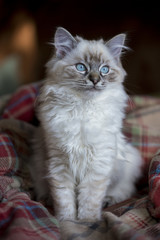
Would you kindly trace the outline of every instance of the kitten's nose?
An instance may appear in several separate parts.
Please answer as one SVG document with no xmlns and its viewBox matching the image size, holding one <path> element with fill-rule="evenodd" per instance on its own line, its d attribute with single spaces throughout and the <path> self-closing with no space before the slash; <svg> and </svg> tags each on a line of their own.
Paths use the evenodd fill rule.
<svg viewBox="0 0 160 240">
<path fill-rule="evenodd" d="M 90 73 L 88 77 L 91 82 L 93 82 L 94 85 L 96 85 L 100 80 L 99 74 L 95 72 L 91 72 L 93 73 Z"/>
</svg>

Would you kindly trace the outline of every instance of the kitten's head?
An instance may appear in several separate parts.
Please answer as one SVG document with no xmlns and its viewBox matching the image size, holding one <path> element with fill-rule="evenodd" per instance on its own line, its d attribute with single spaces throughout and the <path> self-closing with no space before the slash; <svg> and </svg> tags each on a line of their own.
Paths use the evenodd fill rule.
<svg viewBox="0 0 160 240">
<path fill-rule="evenodd" d="M 125 75 L 125 72 L 121 64 L 120 59 L 123 48 L 127 48 L 124 45 L 125 38 L 125 34 L 120 34 L 116 36 L 110 40 L 106 42 L 102 40 L 94 41 L 89 41 L 79 37 L 74 37 L 65 29 L 60 27 L 56 30 L 54 43 L 55 47 L 55 55 L 48 64 L 48 75 L 49 79 L 55 83 L 65 87 L 79 91 L 102 91 L 106 89 L 109 84 L 122 83 Z"/>
</svg>

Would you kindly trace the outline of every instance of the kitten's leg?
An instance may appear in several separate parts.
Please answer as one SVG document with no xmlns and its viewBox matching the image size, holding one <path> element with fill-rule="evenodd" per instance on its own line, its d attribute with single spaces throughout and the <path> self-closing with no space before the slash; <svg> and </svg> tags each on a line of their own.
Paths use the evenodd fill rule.
<svg viewBox="0 0 160 240">
<path fill-rule="evenodd" d="M 93 158 L 93 162 L 91 167 L 90 165 L 90 169 L 87 173 L 85 177 L 81 182 L 78 187 L 78 219 L 91 219 L 93 220 L 98 219 L 96 220 L 101 219 L 101 214 L 102 206 L 106 192 L 110 184 L 111 179 L 112 169 L 113 160 L 115 157 L 114 150 L 110 148 L 110 152 L 109 150 L 107 151 L 108 155 L 108 159 L 104 158 L 96 162 Z M 99 159 L 97 155 L 96 160 Z"/>
<path fill-rule="evenodd" d="M 90 219 L 94 220 L 97 219 L 97 220 L 101 219 L 101 212 L 103 200 L 104 199 L 107 186 L 106 183 L 107 182 L 106 178 L 102 178 L 100 181 L 91 180 L 87 182 L 86 181 L 82 182 L 80 186 L 79 186 L 78 205 L 78 219 Z"/>
<path fill-rule="evenodd" d="M 114 160 L 116 156 L 116 152 L 114 147 L 115 145 L 115 136 L 111 133 L 112 134 L 107 133 L 108 135 L 108 139 L 110 139 L 110 141 L 106 141 L 104 145 L 102 144 L 104 143 L 99 141 L 94 150 L 94 151 L 90 152 L 90 156 L 91 158 L 89 162 L 88 167 L 86 174 L 84 178 L 80 183 L 77 190 L 78 190 L 78 219 L 90 219 L 94 220 L 97 219 L 101 219 L 101 213 L 103 201 L 110 183 L 113 172 Z"/>
<path fill-rule="evenodd" d="M 62 182 L 58 181 L 54 178 L 53 180 L 52 178 L 50 182 L 52 186 L 52 182 L 54 186 L 54 187 L 51 188 L 51 193 L 52 197 L 54 200 L 54 208 L 56 216 L 59 220 L 63 220 L 74 219 L 76 218 L 76 208 L 75 199 L 74 186 L 71 184 L 69 182 L 68 184 L 66 179 Z"/>
<path fill-rule="evenodd" d="M 31 167 L 30 165 L 31 172 L 34 182 L 34 184 L 37 196 L 37 200 L 45 200 L 48 204 L 53 206 L 58 219 L 60 220 L 69 219 L 76 219 L 76 212 L 75 193 L 74 189 L 75 187 L 74 182 L 71 175 L 67 170 L 67 169 L 63 163 L 63 157 L 62 155 L 55 159 L 53 158 L 47 160 L 47 157 L 41 149 L 38 150 L 36 156 L 33 160 Z M 60 153 L 54 152 L 56 157 Z M 35 166 L 33 169 L 33 165 Z"/>
<path fill-rule="evenodd" d="M 54 171 L 53 175 L 50 174 L 49 182 L 52 199 L 53 199 L 54 209 L 56 216 L 59 220 L 63 220 L 74 219 L 76 218 L 76 212 L 75 189 L 75 185 L 73 180 L 71 176 L 72 175 L 68 173 L 66 168 L 62 165 L 57 167 L 54 167 Z"/>
</svg>

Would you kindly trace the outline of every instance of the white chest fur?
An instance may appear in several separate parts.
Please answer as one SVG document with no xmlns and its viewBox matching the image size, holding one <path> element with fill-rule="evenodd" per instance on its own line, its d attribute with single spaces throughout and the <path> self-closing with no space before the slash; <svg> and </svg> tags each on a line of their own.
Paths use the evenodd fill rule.
<svg viewBox="0 0 160 240">
<path fill-rule="evenodd" d="M 106 161 L 109 147 L 113 149 L 116 143 L 116 133 L 120 130 L 123 116 L 123 110 L 124 102 L 120 102 L 120 104 L 115 103 L 112 96 L 112 101 L 107 101 L 106 95 L 103 95 L 98 98 L 90 100 L 85 100 L 72 95 L 56 96 L 48 99 L 48 103 L 41 107 L 39 114 L 41 114 L 42 125 L 45 129 L 47 141 L 51 149 L 55 148 L 63 152 L 63 161 L 68 162 L 68 165 L 74 177 L 80 181 L 84 176 L 93 163 L 93 161 Z"/>
</svg>

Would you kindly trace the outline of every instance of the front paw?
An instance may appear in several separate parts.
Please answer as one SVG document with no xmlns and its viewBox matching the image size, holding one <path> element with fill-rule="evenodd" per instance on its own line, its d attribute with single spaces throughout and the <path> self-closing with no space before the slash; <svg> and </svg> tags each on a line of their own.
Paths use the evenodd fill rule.
<svg viewBox="0 0 160 240">
<path fill-rule="evenodd" d="M 87 219 L 95 221 L 96 220 L 101 220 L 101 211 L 98 209 L 92 209 L 80 208 L 78 211 L 78 219 L 81 220 Z"/>
<path fill-rule="evenodd" d="M 57 217 L 58 221 L 63 221 L 72 220 L 76 220 L 76 218 L 75 214 L 62 213 L 64 214 L 60 213 L 62 214 L 56 214 L 56 219 Z"/>
</svg>

